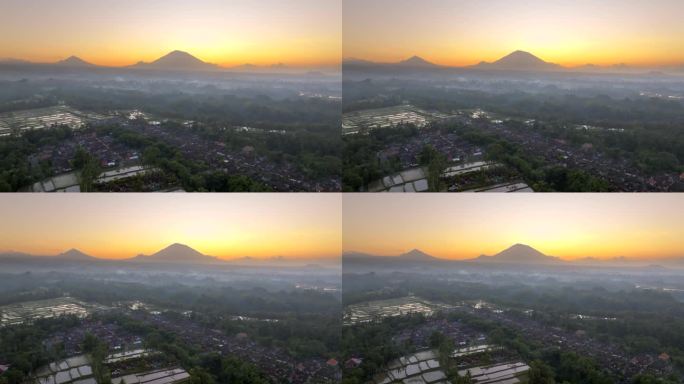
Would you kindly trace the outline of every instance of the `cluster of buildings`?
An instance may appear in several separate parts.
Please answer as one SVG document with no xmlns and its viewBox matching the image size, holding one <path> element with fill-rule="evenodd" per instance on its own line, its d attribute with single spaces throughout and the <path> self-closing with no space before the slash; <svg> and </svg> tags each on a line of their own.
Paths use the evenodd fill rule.
<svg viewBox="0 0 684 384">
<path fill-rule="evenodd" d="M 459 376 L 469 376 L 474 383 L 479 384 L 514 384 L 521 383 L 523 379 L 526 375 L 530 368 L 528 365 L 522 362 L 512 362 L 508 363 L 493 365 L 472 367 L 464 369 L 458 371 Z"/>
<path fill-rule="evenodd" d="M 503 349 L 485 345 L 477 345 L 467 348 L 460 348 L 455 350 L 448 359 L 449 363 L 458 368 L 457 375 L 461 377 L 470 377 L 472 383 L 479 384 L 515 384 L 527 382 L 527 375 L 530 368 L 526 363 L 516 360 L 493 362 L 501 359 L 506 353 L 496 356 L 497 351 L 503 351 Z M 412 354 L 403 356 L 388 363 L 386 371 L 378 374 L 371 380 L 376 384 L 404 383 L 421 384 L 448 384 L 450 379 L 445 372 L 445 368 L 440 365 L 446 360 L 441 358 L 436 350 L 425 349 Z"/>
<path fill-rule="evenodd" d="M 89 124 L 93 126 L 104 124 L 115 124 L 133 129 L 137 132 L 163 139 L 164 142 L 179 149 L 187 159 L 208 164 L 211 169 L 237 175 L 245 175 L 270 187 L 277 191 L 338 191 L 342 188 L 339 176 L 333 175 L 315 180 L 309 177 L 294 164 L 286 160 L 275 161 L 258 153 L 253 146 L 248 145 L 236 150 L 230 149 L 222 142 L 203 138 L 191 129 L 169 131 L 158 121 L 147 119 L 145 114 L 139 111 L 133 111 L 121 117 L 106 117 L 78 112 L 65 105 L 43 109 L 12 113 L 12 121 L 23 121 L 25 125 L 30 123 L 36 114 L 43 121 L 52 125 L 67 125 L 73 128 L 81 128 Z M 33 167 L 39 167 L 48 163 L 54 176 L 31 187 L 35 191 L 78 191 L 78 183 L 72 164 L 77 149 L 82 148 L 97 159 L 102 169 L 119 172 L 115 176 L 103 175 L 103 182 L 128 178 L 145 172 L 130 173 L 130 167 L 141 166 L 141 152 L 109 134 L 90 129 L 74 131 L 73 136 L 55 143 L 46 143 L 28 158 Z M 246 127 L 237 127 L 236 131 L 253 133 L 257 130 L 262 133 L 282 135 L 286 133 L 278 130 L 262 130 Z M 158 180 L 148 180 L 159 190 L 173 188 L 162 176 Z M 0 135 L 11 126 L 0 115 Z M 122 175 L 121 169 L 129 170 Z M 32 126 L 26 129 L 37 129 Z M 52 116 L 49 121 L 46 116 Z M 154 179 L 149 173 L 149 179 Z M 23 115 L 30 112 L 30 116 Z"/>
<path fill-rule="evenodd" d="M 94 183 L 104 187 L 106 185 L 108 191 L 117 192 L 124 192 L 128 190 L 126 184 L 111 184 L 112 182 L 130 179 L 138 175 L 149 176 L 159 176 L 158 169 L 147 167 L 140 165 L 133 165 L 104 171 L 95 179 Z M 81 192 L 79 175 L 74 171 L 46 178 L 33 184 L 30 189 L 33 192 Z M 148 191 L 157 191 L 162 190 L 162 186 L 171 186 L 169 181 L 159 180 L 155 183 L 154 177 L 147 177 L 145 181 L 147 188 L 139 188 Z M 124 188 L 122 191 L 116 188 Z"/>
<path fill-rule="evenodd" d="M 101 183 L 106 183 L 117 180 L 128 178 L 149 172 L 141 164 L 141 154 L 136 150 L 109 135 L 91 130 L 80 130 L 74 132 L 72 137 L 55 143 L 49 143 L 42 146 L 33 154 L 29 158 L 32 167 L 38 167 L 46 163 L 50 165 L 53 176 L 40 181 L 33 184 L 30 189 L 35 192 L 80 192 L 78 176 L 73 168 L 73 161 L 78 149 L 82 148 L 99 162 L 99 165 L 104 171 L 96 182 Z"/>
<path fill-rule="evenodd" d="M 43 342 L 47 349 L 57 344 L 64 348 L 65 354 L 76 357 L 64 360 L 68 362 L 72 360 L 85 361 L 90 366 L 89 357 L 83 355 L 82 346 L 86 334 L 91 334 L 108 346 L 111 353 L 102 361 L 110 370 L 113 384 L 125 383 L 130 384 L 136 383 L 165 384 L 183 383 L 189 379 L 189 374 L 181 368 L 175 367 L 169 367 L 165 359 L 161 357 L 160 352 L 144 348 L 144 343 L 140 336 L 125 329 L 114 323 L 89 318 L 84 320 L 76 327 L 54 333 Z M 82 374 L 78 377 L 73 370 L 70 374 L 71 380 L 63 381 L 69 377 L 54 370 L 51 364 L 48 368 L 53 372 L 46 375 L 40 369 L 34 376 L 39 379 L 38 384 L 63 384 L 67 383 L 90 384 L 97 384 L 95 378 Z M 52 381 L 49 376 L 56 376 Z M 144 364 L 139 363 L 144 359 Z"/>
<path fill-rule="evenodd" d="M 258 343 L 245 333 L 227 335 L 220 330 L 208 328 L 190 319 L 190 312 L 179 318 L 175 316 L 166 316 L 164 310 L 138 302 L 120 304 L 121 308 L 136 319 L 177 335 L 181 340 L 206 352 L 216 352 L 228 356 L 235 356 L 256 366 L 276 382 L 278 378 L 287 377 L 289 381 L 295 383 L 318 382 L 335 382 L 342 375 L 336 359 L 312 358 L 294 358 L 285 349 L 271 346 L 267 347 Z M 82 344 L 86 334 L 91 334 L 109 346 L 112 354 L 104 361 L 108 364 L 117 364 L 127 360 L 150 356 L 152 352 L 146 349 L 141 336 L 111 322 L 88 317 L 76 327 L 54 333 L 43 342 L 47 349 L 59 345 L 68 356 L 82 354 Z M 236 321 L 254 321 L 277 322 L 273 319 L 261 319 L 239 316 L 230 318 Z M 165 367 L 160 366 L 153 368 L 160 369 Z M 126 378 L 125 383 L 131 383 Z"/>
<path fill-rule="evenodd" d="M 360 127 L 378 128 L 396 126 L 402 124 L 412 124 L 422 128 L 429 122 L 447 119 L 478 128 L 484 132 L 494 133 L 501 138 L 521 146 L 528 152 L 540 156 L 548 164 L 580 169 L 606 180 L 617 189 L 623 191 L 671 191 L 684 189 L 684 174 L 661 172 L 654 175 L 646 174 L 626 158 L 613 157 L 595 149 L 593 143 L 574 144 L 562 139 L 549 137 L 529 128 L 537 121 L 525 120 L 524 130 L 503 120 L 490 118 L 486 111 L 477 110 L 473 112 L 435 116 L 406 104 L 393 107 L 366 110 L 345 114 L 343 128 L 346 133 L 357 133 L 361 131 Z M 443 132 L 437 129 L 422 130 L 414 137 L 402 143 L 393 143 L 376 153 L 380 162 L 398 159 L 404 172 L 418 169 L 420 153 L 426 145 L 430 145 L 445 156 L 450 163 L 477 162 L 483 154 L 483 149 L 452 132 Z M 448 178 L 449 191 L 463 191 L 530 192 L 531 188 L 510 172 L 488 172 L 487 179 L 483 184 L 482 172 L 473 172 L 456 179 Z M 406 192 L 419 191 L 414 185 L 416 180 L 386 183 L 379 179 L 368 186 L 369 191 L 381 190 Z M 581 130 L 601 130 L 615 134 L 625 133 L 623 128 L 605 128 L 586 125 L 580 125 L 573 128 Z M 415 116 L 424 116 L 424 120 Z M 387 175 L 391 178 L 398 175 Z"/>
<path fill-rule="evenodd" d="M 177 384 L 189 382 L 190 376 L 188 372 L 181 368 L 166 368 L 162 369 L 128 374 L 111 378 L 111 382 L 114 384 Z"/>
<path fill-rule="evenodd" d="M 382 108 L 370 109 L 345 113 L 342 117 L 342 135 L 350 135 L 360 133 L 367 133 L 375 129 L 387 128 L 405 124 L 410 124 L 420 128 L 426 126 L 434 117 L 429 113 L 413 106 L 408 104 Z"/>
<path fill-rule="evenodd" d="M 33 382 L 37 384 L 65 384 L 69 383 L 78 384 L 98 384 L 93 375 L 92 363 L 88 357 L 84 355 L 79 355 L 59 361 L 53 362 L 48 365 L 38 369 L 33 376 Z"/>
<path fill-rule="evenodd" d="M 430 349 L 432 336 L 437 332 L 452 340 L 456 348 L 450 357 L 458 368 L 459 376 L 470 376 L 474 383 L 500 383 L 512 384 L 525 382 L 530 366 L 518 360 L 515 354 L 501 347 L 487 343 L 487 337 L 479 330 L 463 322 L 441 318 L 429 318 L 421 324 L 398 330 L 392 337 L 392 343 L 403 348 L 409 347 L 422 352 L 406 356 L 391 362 L 386 371 L 373 378 L 375 384 L 387 384 L 395 382 L 428 383 L 441 383 L 446 381 L 434 351 Z M 532 311 L 511 311 L 493 304 L 480 301 L 471 305 L 452 308 L 516 329 L 525 337 L 550 347 L 557 347 L 592 358 L 602 367 L 625 382 L 637 374 L 651 374 L 657 377 L 666 377 L 675 371 L 668 353 L 651 354 L 647 353 L 630 354 L 622 347 L 611 342 L 592 339 L 584 330 L 568 330 L 535 320 Z M 380 317 L 405 315 L 427 309 L 419 306 L 412 310 L 414 303 L 393 299 L 366 303 L 359 308 L 368 308 L 372 310 L 356 311 L 353 316 L 347 311 L 347 321 Z M 364 357 L 359 355 L 354 357 L 361 363 Z M 611 321 L 615 318 L 594 318 L 600 320 Z"/>
<path fill-rule="evenodd" d="M 87 334 L 91 334 L 101 341 L 109 346 L 110 350 L 114 353 L 113 357 L 116 358 L 116 353 L 123 353 L 126 351 L 135 351 L 143 348 L 143 339 L 138 335 L 127 330 L 114 323 L 90 318 L 82 320 L 78 327 L 74 327 L 69 329 L 55 332 L 42 343 L 48 350 L 57 345 L 61 346 L 67 355 L 75 355 L 83 353 L 82 344 Z"/>
<path fill-rule="evenodd" d="M 110 354 L 106 356 L 102 362 L 107 368 L 111 375 L 111 382 L 115 384 L 125 383 L 130 384 L 177 384 L 187 382 L 191 376 L 183 368 L 168 366 L 167 360 L 157 351 L 145 349 L 141 337 L 112 322 L 108 322 L 89 317 L 82 320 L 78 326 L 55 332 L 43 342 L 44 347 L 49 350 L 58 345 L 69 358 L 51 363 L 35 371 L 32 375 L 32 382 L 36 384 L 98 384 L 98 380 L 94 371 L 90 355 L 85 354 L 82 348 L 86 334 L 92 335 L 109 347 Z"/>
<path fill-rule="evenodd" d="M 60 174 L 70 172 L 74 169 L 72 163 L 78 148 L 82 148 L 88 153 L 99 161 L 99 165 L 105 169 L 124 166 L 137 165 L 140 163 L 140 153 L 136 150 L 107 134 L 100 134 L 92 130 L 84 130 L 80 131 L 76 131 L 71 138 L 55 143 L 49 143 L 39 148 L 30 158 L 32 165 L 36 166 L 41 162 L 50 162 L 54 174 Z"/>
<path fill-rule="evenodd" d="M 294 357 L 281 347 L 261 345 L 244 332 L 229 336 L 220 330 L 208 328 L 192 320 L 188 317 L 166 316 L 164 311 L 138 309 L 128 313 L 136 319 L 178 336 L 180 340 L 207 352 L 216 352 L 226 356 L 234 356 L 253 364 L 275 382 L 279 382 L 284 378 L 291 383 L 307 383 L 314 382 L 327 383 L 338 382 L 341 378 L 341 371 L 338 362 L 334 358 Z M 48 349 L 59 345 L 67 356 L 79 356 L 83 354 L 82 345 L 86 335 L 91 334 L 110 347 L 111 354 L 103 361 L 111 370 L 114 384 L 118 384 L 121 379 L 127 384 L 134 383 L 172 384 L 183 382 L 189 376 L 182 369 L 166 366 L 164 359 L 153 359 L 158 353 L 145 349 L 143 340 L 139 335 L 124 328 L 113 322 L 87 317 L 76 327 L 54 333 L 42 343 Z M 76 371 L 64 375 L 59 369 L 36 376 L 45 379 L 38 384 L 65 384 L 77 382 L 81 384 L 97 384 L 88 377 Z M 144 358 L 146 362 L 146 370 L 142 372 L 129 372 L 137 366 L 134 362 Z M 53 379 L 46 378 L 53 375 Z"/>
<path fill-rule="evenodd" d="M 439 303 L 434 303 L 424 299 L 413 296 L 407 296 L 405 297 L 372 301 L 349 305 L 345 309 L 343 324 L 348 325 L 378 321 L 384 318 L 402 316 L 413 314 L 421 314 L 428 317 L 441 310 L 452 310 L 451 306 Z"/>
<path fill-rule="evenodd" d="M 92 113 L 85 113 L 65 105 L 61 104 L 55 106 L 0 113 L 0 137 L 4 136 L 8 136 L 14 132 L 22 132 L 32 130 L 47 129 L 56 126 L 67 126 L 73 129 L 78 129 L 84 127 L 88 121 L 102 119 L 106 117 Z"/>
<path fill-rule="evenodd" d="M 420 131 L 413 137 L 402 143 L 393 143 L 382 149 L 377 154 L 378 160 L 382 162 L 390 162 L 398 160 L 403 170 L 370 183 L 367 187 L 367 191 L 374 192 L 386 191 L 391 192 L 422 192 L 428 190 L 427 175 L 427 168 L 418 166 L 421 154 L 425 146 L 430 146 L 445 156 L 449 165 L 444 171 L 442 176 L 449 192 L 463 191 L 486 192 L 532 192 L 531 188 L 512 170 L 501 164 L 483 160 L 484 150 L 479 146 L 471 143 L 452 132 L 445 132 L 439 129 L 426 129 Z"/>
<path fill-rule="evenodd" d="M 398 346 L 407 345 L 411 345 L 419 349 L 425 349 L 430 347 L 430 338 L 436 331 L 453 341 L 456 348 L 466 348 L 472 345 L 486 345 L 486 335 L 480 331 L 459 321 L 442 319 L 428 319 L 427 321 L 419 325 L 397 331 L 392 338 L 392 342 Z"/>
<path fill-rule="evenodd" d="M 395 106 L 356 111 L 343 114 L 342 127 L 342 131 L 343 135 L 367 133 L 372 130 L 392 127 L 400 125 L 412 125 L 420 128 L 424 127 L 432 121 L 447 118 L 450 116 L 437 112 L 429 112 L 408 104 L 403 104 Z"/>
<path fill-rule="evenodd" d="M 208 352 L 217 352 L 225 356 L 235 356 L 256 366 L 276 383 L 285 380 L 292 383 L 331 383 L 339 381 L 341 377 L 341 371 L 336 360 L 329 358 L 306 357 L 298 358 L 291 355 L 284 349 L 279 347 L 261 345 L 246 333 L 240 333 L 229 336 L 220 330 L 208 328 L 190 319 L 169 318 L 163 314 L 154 314 L 140 311 L 133 314 L 135 318 L 177 335 L 180 339 L 201 349 Z"/>
<path fill-rule="evenodd" d="M 560 347 L 566 351 L 572 351 L 595 360 L 600 366 L 611 372 L 617 377 L 623 378 L 625 384 L 632 377 L 638 374 L 652 374 L 659 377 L 664 377 L 672 373 L 674 368 L 667 353 L 653 354 L 644 353 L 635 355 L 628 352 L 621 346 L 608 341 L 602 341 L 589 337 L 583 329 L 574 331 L 550 325 L 534 319 L 532 315 L 533 311 L 510 311 L 490 304 L 485 306 L 462 307 L 468 312 L 482 318 L 492 320 L 520 331 L 523 336 L 547 346 Z"/>
<path fill-rule="evenodd" d="M 426 129 L 418 132 L 418 134 L 401 143 L 392 143 L 378 152 L 376 156 L 381 161 L 389 161 L 394 158 L 398 159 L 403 169 L 419 166 L 420 162 L 420 156 L 425 146 L 430 146 L 446 157 L 447 162 L 452 163 L 458 163 L 464 161 L 476 161 L 482 158 L 484 152 L 480 146 L 471 143 L 463 139 L 453 132 L 447 132 L 437 129 Z"/>
<path fill-rule="evenodd" d="M 592 143 L 585 143 L 578 145 L 565 140 L 546 136 L 534 130 L 515 126 L 500 120 L 476 119 L 468 122 L 479 129 L 495 134 L 499 137 L 508 141 L 520 145 L 527 152 L 532 153 L 543 158 L 546 163 L 571 168 L 581 169 L 608 181 L 612 186 L 621 191 L 640 191 L 657 192 L 670 191 L 683 185 L 684 179 L 679 174 L 662 172 L 652 175 L 647 174 L 639 169 L 629 160 L 623 157 L 614 157 L 596 149 Z M 528 127 L 535 122 L 533 120 L 525 122 Z M 612 132 L 616 134 L 621 134 L 620 130 Z"/>
<path fill-rule="evenodd" d="M 427 172 L 426 167 L 415 167 L 402 170 L 401 172 L 386 176 L 381 179 L 369 183 L 367 190 L 370 192 L 424 192 L 428 191 Z"/>
<path fill-rule="evenodd" d="M 377 384 L 388 384 L 396 382 L 405 382 L 419 384 L 428 384 L 435 383 L 444 384 L 448 383 L 446 374 L 440 365 L 439 358 L 436 352 L 432 350 L 425 350 L 410 355 L 399 357 L 401 358 L 392 361 L 388 364 L 386 372 L 379 374 L 373 378 L 373 382 Z"/>
<path fill-rule="evenodd" d="M 60 361 L 53 362 L 37 370 L 32 376 L 32 383 L 37 384 L 100 384 L 93 368 L 93 363 L 89 355 L 77 355 Z M 148 367 L 142 370 L 138 367 L 124 374 L 119 374 L 116 364 L 122 361 L 120 357 L 114 361 L 110 355 L 105 360 L 104 364 L 113 370 L 110 382 L 114 384 L 179 384 L 188 382 L 190 378 L 189 373 L 183 369 L 178 367 L 152 368 Z M 138 360 L 146 356 L 141 354 L 127 356 L 125 360 Z"/>
<path fill-rule="evenodd" d="M 80 317 L 82 318 L 87 316 L 90 310 L 88 305 L 70 297 L 62 297 L 60 298 L 23 302 L 0 307 L 0 327 L 24 324 L 38 319 L 53 318 L 69 315 Z"/>
<path fill-rule="evenodd" d="M 253 179 L 271 187 L 276 191 L 338 191 L 342 188 L 339 177 L 332 175 L 320 180 L 314 180 L 305 175 L 296 165 L 288 161 L 275 162 L 267 157 L 259 154 L 253 146 L 246 145 L 239 150 L 232 150 L 224 142 L 212 140 L 200 137 L 197 133 L 190 129 L 182 131 L 178 130 L 170 131 L 159 125 L 152 125 L 140 119 L 130 123 L 136 131 L 154 137 L 160 138 L 166 143 L 179 149 L 185 158 L 195 161 L 202 162 L 209 165 L 211 169 L 224 171 L 230 174 L 246 175 Z"/>
</svg>

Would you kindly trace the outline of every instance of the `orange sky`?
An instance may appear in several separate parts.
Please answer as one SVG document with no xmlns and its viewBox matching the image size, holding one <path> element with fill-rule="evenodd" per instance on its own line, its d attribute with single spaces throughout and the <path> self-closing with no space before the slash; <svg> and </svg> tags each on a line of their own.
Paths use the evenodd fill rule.
<svg viewBox="0 0 684 384">
<path fill-rule="evenodd" d="M 476 64 L 481 61 L 494 61 L 516 50 L 528 51 L 547 61 L 567 66 L 575 66 L 590 63 L 597 65 L 610 65 L 622 63 L 638 66 L 684 64 L 684 1 L 678 0 L 424 0 L 345 0 L 343 12 L 343 56 L 387 62 L 399 61 L 415 54 L 438 64 L 459 66 Z"/>
<path fill-rule="evenodd" d="M 73 247 L 98 257 L 115 258 L 131 257 L 139 253 L 151 254 L 174 242 L 187 244 L 203 253 L 227 259 L 248 256 L 265 258 L 281 255 L 290 258 L 338 257 L 342 250 L 366 252 L 383 255 L 393 255 L 417 248 L 439 257 L 459 259 L 495 253 L 515 243 L 526 243 L 547 254 L 567 259 L 587 257 L 609 258 L 619 256 L 644 259 L 684 256 L 684 198 L 679 194 L 559 194 L 166 194 L 7 194 L 0 198 L 0 251 L 14 250 L 37 254 L 56 254 Z"/>
<path fill-rule="evenodd" d="M 0 58 L 15 58 L 41 62 L 52 62 L 76 55 L 87 61 L 103 65 L 129 65 L 141 60 L 152 61 L 173 50 L 186 51 L 205 61 L 226 66 L 233 66 L 248 63 L 256 65 L 271 65 L 281 62 L 291 66 L 320 66 L 339 65 L 341 58 L 341 0 L 133 0 L 3 0 L 0 15 Z"/>
<path fill-rule="evenodd" d="M 646 259 L 684 256 L 684 196 L 680 194 L 557 194 L 345 194 L 343 198 L 343 249 L 383 255 L 395 255 L 417 248 L 438 257 L 458 259 L 471 258 L 483 254 L 492 255 L 516 243 L 528 244 L 549 255 L 570 259 L 589 257 L 607 258 L 621 256 Z"/>
<path fill-rule="evenodd" d="M 126 258 L 140 253 L 151 254 L 175 242 L 186 244 L 205 254 L 229 259 L 246 256 L 265 258 L 281 255 L 288 258 L 308 258 L 339 257 L 341 250 L 341 196 L 337 194 L 71 194 L 5 194 L 0 200 L 0 251 L 13 250 L 42 255 L 53 255 L 74 247 L 94 256 L 106 258 Z"/>
</svg>

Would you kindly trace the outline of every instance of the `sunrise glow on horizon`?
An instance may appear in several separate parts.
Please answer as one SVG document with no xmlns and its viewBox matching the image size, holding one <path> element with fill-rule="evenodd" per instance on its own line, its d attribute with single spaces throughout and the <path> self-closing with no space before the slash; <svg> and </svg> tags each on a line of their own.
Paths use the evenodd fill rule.
<svg viewBox="0 0 684 384">
<path fill-rule="evenodd" d="M 95 257 L 117 259 L 128 258 L 141 254 L 152 254 L 173 243 L 183 243 L 204 254 L 225 259 L 246 257 L 267 258 L 282 256 L 289 259 L 337 258 L 341 253 L 341 196 L 333 194 L 310 195 L 306 194 L 140 194 L 51 195 L 20 194 L 4 196 L 0 201 L 0 212 L 4 213 L 0 227 L 0 252 L 15 251 L 38 255 L 55 255 L 74 247 Z"/>
<path fill-rule="evenodd" d="M 429 0 L 423 1 L 401 0 L 345 0 L 344 11 L 343 57 L 384 62 L 395 62 L 417 55 L 437 64 L 459 66 L 473 65 L 483 61 L 492 62 L 516 50 L 528 51 L 546 61 L 570 67 L 591 64 L 602 66 L 625 64 L 635 66 L 663 66 L 684 64 L 684 23 L 680 23 L 684 10 L 684 2 L 677 0 L 657 0 L 646 2 L 635 0 L 531 0 L 519 1 L 497 0 Z"/>
<path fill-rule="evenodd" d="M 493 255 L 516 243 L 527 244 L 548 255 L 569 260 L 590 257 L 605 259 L 624 256 L 635 259 L 658 259 L 684 256 L 684 205 L 680 196 L 658 194 L 408 194 L 344 195 L 343 250 L 382 255 L 397 255 L 416 248 L 434 256 L 449 259 L 469 259 L 483 254 Z"/>
<path fill-rule="evenodd" d="M 132 65 L 139 61 L 151 62 L 174 50 L 186 51 L 204 61 L 226 67 L 248 64 L 266 66 L 282 63 L 294 67 L 338 66 L 341 60 L 341 2 L 337 0 L 230 0 L 202 0 L 191 2 L 176 0 L 148 0 L 144 1 L 122 0 L 105 0 L 96 2 L 85 0 L 50 1 L 46 0 L 6 0 L 0 13 L 0 58 L 20 59 L 36 62 L 55 62 L 74 55 L 94 64 L 109 66 Z"/>
</svg>

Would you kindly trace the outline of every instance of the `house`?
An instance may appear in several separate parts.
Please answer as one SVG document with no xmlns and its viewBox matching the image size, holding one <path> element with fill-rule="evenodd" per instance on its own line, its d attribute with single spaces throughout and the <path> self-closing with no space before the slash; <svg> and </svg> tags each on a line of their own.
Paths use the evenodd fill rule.
<svg viewBox="0 0 684 384">
<path fill-rule="evenodd" d="M 338 361 L 336 359 L 332 358 L 325 363 L 329 366 L 332 367 L 336 367 L 338 365 Z"/>
<path fill-rule="evenodd" d="M 356 358 L 352 357 L 345 362 L 345 367 L 349 369 L 358 367 L 362 362 L 362 359 L 360 358 Z"/>
</svg>

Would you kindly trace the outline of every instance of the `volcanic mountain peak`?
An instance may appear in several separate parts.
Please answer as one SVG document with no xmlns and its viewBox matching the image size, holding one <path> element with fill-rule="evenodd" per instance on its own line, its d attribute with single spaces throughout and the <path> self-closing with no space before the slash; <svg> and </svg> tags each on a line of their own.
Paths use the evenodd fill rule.
<svg viewBox="0 0 684 384">
<path fill-rule="evenodd" d="M 134 66 L 139 67 L 158 69 L 184 69 L 188 70 L 205 69 L 215 69 L 217 66 L 213 64 L 207 63 L 186 52 L 178 50 L 175 50 L 150 63 L 144 63 L 140 62 Z"/>
<path fill-rule="evenodd" d="M 476 66 L 477 67 L 508 70 L 542 70 L 557 69 L 561 68 L 559 65 L 547 62 L 528 52 L 520 50 L 517 50 L 509 54 L 492 63 L 482 62 Z"/>
<path fill-rule="evenodd" d="M 191 54 L 185 51 L 178 50 L 174 50 L 156 60 L 156 62 L 167 60 L 185 60 L 202 61 L 197 58 Z"/>
<path fill-rule="evenodd" d="M 56 257 L 65 259 L 76 260 L 90 260 L 95 259 L 94 257 L 84 253 L 76 248 L 73 248 L 57 255 Z"/>
<path fill-rule="evenodd" d="M 218 260 L 214 257 L 205 255 L 186 245 L 178 243 L 174 243 L 159 251 L 149 256 L 138 256 L 134 259 L 141 260 L 151 261 L 172 262 L 214 262 Z"/>
<path fill-rule="evenodd" d="M 178 50 L 175 50 L 171 52 L 154 61 L 153 63 L 162 64 L 205 64 L 204 62 L 192 55 L 186 52 Z"/>
<path fill-rule="evenodd" d="M 94 66 L 94 64 L 92 64 L 76 56 L 72 55 L 66 59 L 60 61 L 55 64 L 59 65 L 77 67 L 87 67 Z"/>
<path fill-rule="evenodd" d="M 424 260 L 433 260 L 438 259 L 418 249 L 412 249 L 412 250 L 402 254 L 397 257 L 408 260 L 417 260 L 415 261 Z"/>
<path fill-rule="evenodd" d="M 200 252 L 184 244 L 178 243 L 174 243 L 152 255 L 166 255 L 177 254 L 197 256 L 204 256 Z"/>
<path fill-rule="evenodd" d="M 528 245 L 518 243 L 500 252 L 493 256 L 487 256 L 483 255 L 477 258 L 478 261 L 490 261 L 518 263 L 528 263 L 532 262 L 534 263 L 555 262 L 559 260 L 556 257 L 548 256 Z"/>
<path fill-rule="evenodd" d="M 405 66 L 420 67 L 431 67 L 436 66 L 436 65 L 416 55 L 413 56 L 405 60 L 399 62 L 398 64 Z"/>
<path fill-rule="evenodd" d="M 534 257 L 541 256 L 545 256 L 544 254 L 532 247 L 528 245 L 520 243 L 517 243 L 513 245 L 497 254 L 498 256 L 505 255 L 517 255 L 536 256 Z"/>
<path fill-rule="evenodd" d="M 513 52 L 498 60 L 498 61 L 517 60 L 526 60 L 540 62 L 544 62 L 541 59 L 529 52 L 521 50 L 517 50 Z"/>
</svg>

